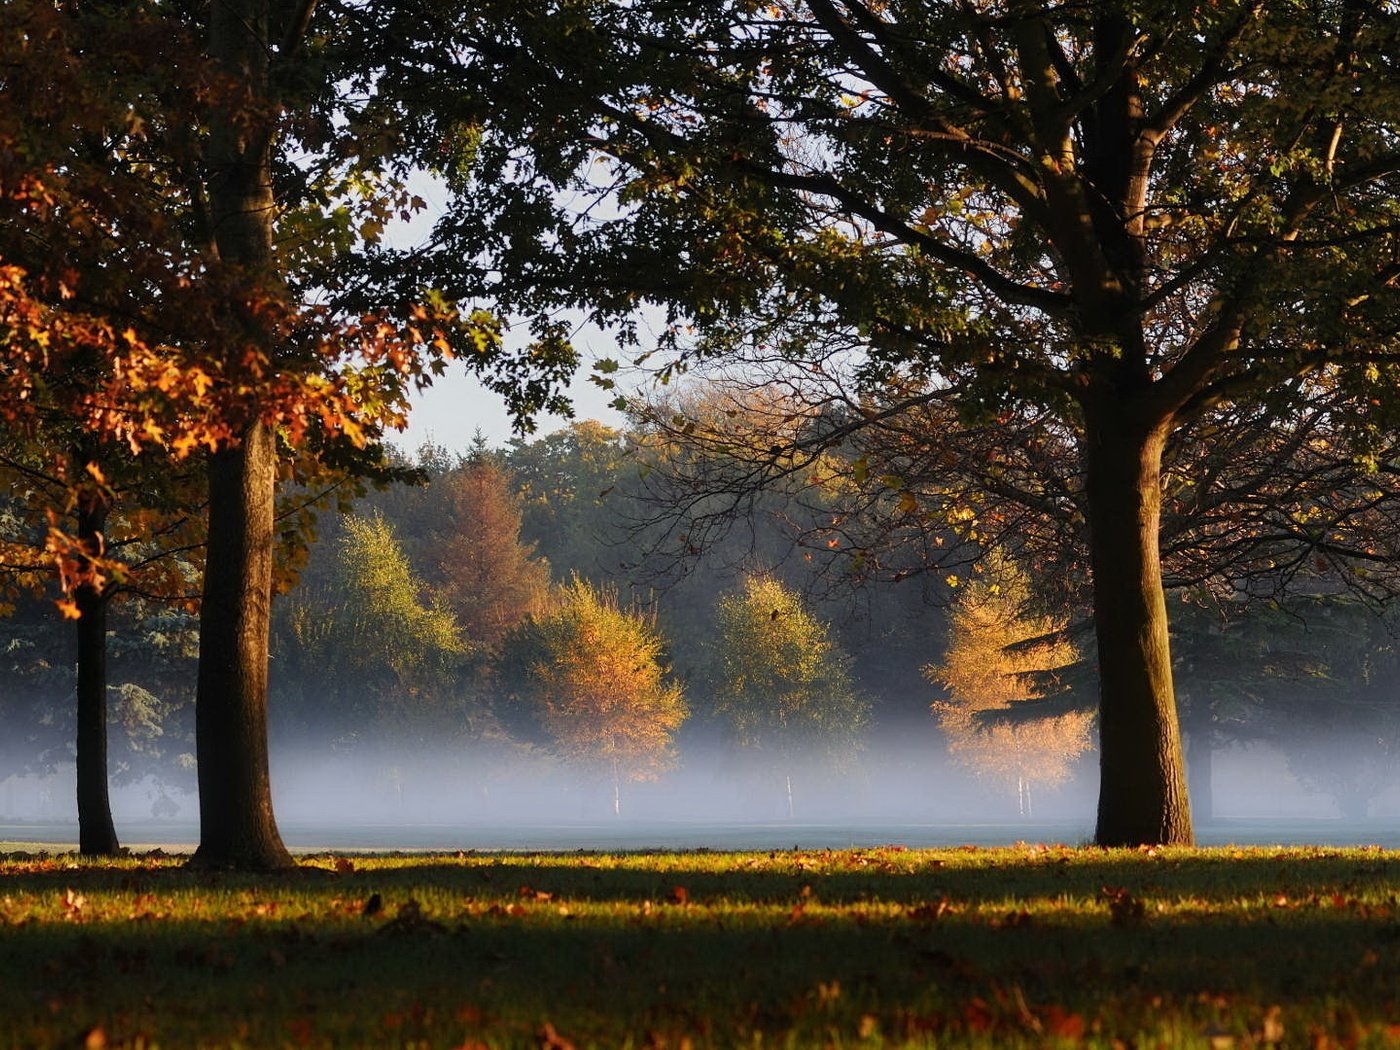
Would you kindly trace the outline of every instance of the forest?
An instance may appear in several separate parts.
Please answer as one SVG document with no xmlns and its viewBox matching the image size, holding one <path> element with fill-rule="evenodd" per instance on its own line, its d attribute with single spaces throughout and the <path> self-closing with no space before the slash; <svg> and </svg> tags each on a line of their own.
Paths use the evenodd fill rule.
<svg viewBox="0 0 1400 1050">
<path fill-rule="evenodd" d="M 1031 820 L 1068 780 L 1084 781 L 1094 759 L 1092 651 L 1081 609 L 1037 602 L 1028 573 L 1000 554 L 985 555 L 963 575 L 917 573 L 898 582 L 858 578 L 828 537 L 845 495 L 832 463 L 771 489 L 700 556 L 667 547 L 654 481 L 676 450 L 642 425 L 626 432 L 584 421 L 539 438 L 454 453 L 432 444 L 396 461 L 407 478 L 366 494 L 345 513 L 327 515 L 272 610 L 269 697 L 272 765 L 292 819 L 368 823 L 429 820 L 461 824 L 619 815 L 746 820 L 803 817 Z M 1196 821 L 1212 819 L 1211 764 L 1251 752 L 1280 753 L 1297 785 L 1350 821 L 1362 821 L 1400 785 L 1400 668 L 1391 621 L 1342 593 L 1185 605 L 1172 636 Z M 195 791 L 193 692 L 199 626 L 188 606 L 131 592 L 110 600 L 108 668 L 110 775 L 156 817 L 186 817 Z M 11 614 L 4 668 L 7 774 L 46 775 L 73 763 L 74 629 L 46 596 L 29 598 Z M 179 571 L 198 578 L 197 549 Z"/>
<path fill-rule="evenodd" d="M 270 754 L 337 764 L 389 800 L 439 796 L 467 813 L 556 782 L 613 814 L 709 753 L 755 808 L 792 816 L 817 797 L 860 798 L 892 741 L 910 745 L 909 764 L 958 768 L 1020 815 L 1057 784 L 1097 766 L 1097 845 L 1187 845 L 1212 811 L 1212 754 L 1265 743 L 1282 751 L 1295 778 L 1354 820 L 1394 788 L 1400 712 L 1392 598 L 1400 584 L 1395 385 L 1400 358 L 1399 16 L 1391 3 L 796 2 L 325 3 L 315 0 L 95 6 L 11 0 L 0 15 L 0 587 L 4 776 L 43 775 L 74 762 L 82 852 L 116 852 L 108 779 L 146 782 L 157 817 L 179 805 L 167 789 L 198 789 L 198 866 L 272 869 L 292 864 L 274 818 Z M 508 406 L 521 437 L 503 448 L 397 450 L 413 393 L 454 369 L 470 371 Z M 617 397 L 624 429 L 585 422 L 534 437 L 536 416 L 569 410 L 563 387 L 579 369 Z M 585 363 L 576 344 L 585 325 L 605 333 L 613 350 Z M 399 231 L 421 219 L 431 232 L 409 245 Z"/>
</svg>

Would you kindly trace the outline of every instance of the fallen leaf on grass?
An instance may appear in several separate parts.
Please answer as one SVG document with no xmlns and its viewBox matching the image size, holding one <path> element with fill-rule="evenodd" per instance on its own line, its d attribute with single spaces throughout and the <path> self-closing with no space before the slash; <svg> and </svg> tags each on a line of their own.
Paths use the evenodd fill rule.
<svg viewBox="0 0 1400 1050">
<path fill-rule="evenodd" d="M 648 1029 L 643 1046 L 647 1050 L 671 1050 L 673 1045 L 667 1035 L 654 1029 Z M 693 1042 L 688 1035 L 682 1035 L 674 1044 L 674 1050 L 692 1050 Z"/>
<path fill-rule="evenodd" d="M 394 919 L 385 924 L 379 931 L 385 933 L 424 932 L 435 933 L 447 933 L 446 927 L 441 923 L 431 919 L 424 913 L 421 904 L 415 899 L 411 898 L 398 908 Z"/>
<path fill-rule="evenodd" d="M 1129 926 L 1141 924 L 1146 919 L 1146 907 L 1143 900 L 1135 896 L 1127 888 L 1103 886 L 1100 891 L 1098 898 L 1108 904 L 1111 925 L 1120 926 Z"/>
<path fill-rule="evenodd" d="M 995 920 L 990 924 L 995 928 L 1023 928 L 1031 926 L 1035 919 L 1029 911 L 1021 910 L 1008 911 L 1000 920 Z"/>
<path fill-rule="evenodd" d="M 908 910 L 907 916 L 912 919 L 924 922 L 936 921 L 953 910 L 950 901 L 946 896 L 938 900 L 918 905 Z"/>
<path fill-rule="evenodd" d="M 552 1023 L 545 1022 L 536 1034 L 536 1042 L 539 1050 L 576 1050 L 575 1045 L 569 1040 L 563 1037 L 555 1028 Z"/>
<path fill-rule="evenodd" d="M 1057 1005 L 1052 1005 L 1045 1008 L 1042 1012 L 1040 1020 L 1046 1034 L 1060 1038 L 1074 1040 L 1082 1037 L 1087 1028 L 1084 1018 L 1078 1013 L 1069 1012 Z"/>
<path fill-rule="evenodd" d="M 509 917 L 521 917 L 526 914 L 526 910 L 524 906 L 517 903 L 513 903 L 507 907 L 497 904 L 493 904 L 486 910 L 485 914 L 489 916 L 498 917 L 508 916 Z"/>
<path fill-rule="evenodd" d="M 975 1033 L 985 1033 L 993 1027 L 994 1017 L 990 1008 L 986 1001 L 980 998 L 973 998 L 963 1006 L 963 1021 L 969 1031 Z"/>
<path fill-rule="evenodd" d="M 539 902 L 546 902 L 552 900 L 554 896 L 552 892 L 534 889 L 527 885 L 521 885 L 518 891 L 518 895 L 522 898 Z"/>
</svg>

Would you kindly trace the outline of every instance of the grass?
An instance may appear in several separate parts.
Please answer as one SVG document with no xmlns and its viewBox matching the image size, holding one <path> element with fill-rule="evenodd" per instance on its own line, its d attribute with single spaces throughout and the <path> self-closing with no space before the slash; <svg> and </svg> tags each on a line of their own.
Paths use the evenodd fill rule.
<svg viewBox="0 0 1400 1050">
<path fill-rule="evenodd" d="M 0 857 L 0 1047 L 402 1047 L 647 1047 L 1043 1047 L 1400 1047 L 1400 852 L 1332 848 L 1105 851 L 1059 847 L 923 850 L 889 848 L 814 852 L 312 856 L 297 873 L 268 877 L 186 872 L 178 859 L 156 854 L 96 865 L 68 855 L 10 854 Z"/>
</svg>

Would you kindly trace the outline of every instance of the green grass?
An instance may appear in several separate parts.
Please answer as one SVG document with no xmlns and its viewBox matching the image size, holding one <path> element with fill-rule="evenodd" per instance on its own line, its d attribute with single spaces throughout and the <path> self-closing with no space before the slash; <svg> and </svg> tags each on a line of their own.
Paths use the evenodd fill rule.
<svg viewBox="0 0 1400 1050">
<path fill-rule="evenodd" d="M 184 872 L 178 858 L 151 855 L 95 865 L 67 855 L 10 854 L 0 858 L 0 1047 L 546 1047 L 758 1047 L 1001 1046 L 1400 1047 L 1400 853 L 1326 848 L 1123 851 L 1036 847 L 929 851 L 885 849 L 757 854 L 685 853 L 314 856 L 296 873 L 266 877 Z"/>
</svg>

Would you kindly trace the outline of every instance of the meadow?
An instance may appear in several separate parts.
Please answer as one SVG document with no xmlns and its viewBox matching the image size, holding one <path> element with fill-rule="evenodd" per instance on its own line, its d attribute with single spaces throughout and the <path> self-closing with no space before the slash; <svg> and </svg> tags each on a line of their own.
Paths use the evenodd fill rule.
<svg viewBox="0 0 1400 1050">
<path fill-rule="evenodd" d="M 1028 845 L 912 851 L 899 846 L 831 851 L 311 855 L 297 871 L 270 876 L 191 872 L 160 852 L 100 863 L 33 851 L 0 855 L 0 1048 L 309 1047 L 481 1048 L 928 1047 L 1400 1047 L 1400 852 L 1320 847 L 1104 850 Z"/>
</svg>

